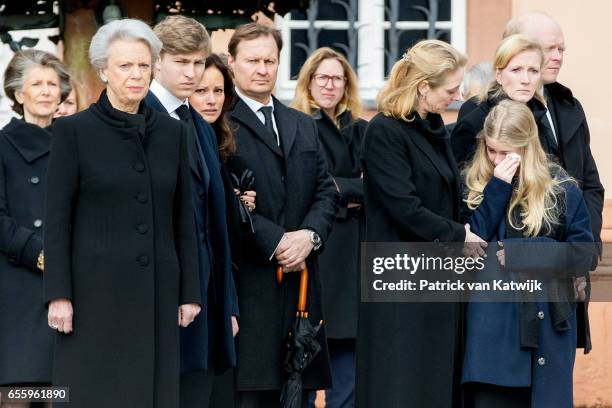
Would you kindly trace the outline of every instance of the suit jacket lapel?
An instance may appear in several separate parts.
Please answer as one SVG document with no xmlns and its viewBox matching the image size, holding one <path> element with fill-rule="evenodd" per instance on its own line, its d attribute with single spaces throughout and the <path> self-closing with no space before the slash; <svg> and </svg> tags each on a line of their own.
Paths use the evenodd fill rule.
<svg viewBox="0 0 612 408">
<path fill-rule="evenodd" d="M 213 130 L 204 121 L 200 114 L 191 107 L 190 108 L 190 113 L 191 113 L 199 148 L 198 155 L 202 160 L 201 166 L 202 170 L 202 177 L 206 188 L 208 189 L 210 184 L 211 172 L 214 171 L 213 166 L 215 161 L 218 161 L 216 153 L 216 144 L 212 143 L 215 136 Z"/>
<path fill-rule="evenodd" d="M 297 120 L 293 117 L 294 113 L 274 97 L 274 115 L 279 133 L 279 138 L 281 142 L 281 147 L 286 158 L 288 157 L 295 140 L 297 129 Z"/>
<path fill-rule="evenodd" d="M 282 153 L 277 145 L 263 136 L 267 130 L 253 111 L 239 98 L 237 98 L 238 100 L 231 114 L 232 118 L 246 126 L 271 150 L 280 157 L 282 157 Z M 277 126 L 280 130 L 281 126 L 279 122 L 278 116 L 276 116 L 276 108 L 277 104 L 275 104 L 275 118 L 277 122 Z"/>
<path fill-rule="evenodd" d="M 149 90 L 145 98 L 145 102 L 147 106 L 161 113 L 165 114 L 169 116 L 169 113 L 163 105 L 155 95 Z M 194 156 L 192 156 L 198 152 L 192 152 L 188 142 L 188 154 L 190 167 L 192 172 L 196 178 L 200 181 L 202 181 L 202 175 L 199 170 Z"/>
<path fill-rule="evenodd" d="M 554 114 L 555 114 L 558 127 L 556 130 L 559 138 L 561 140 L 562 146 L 566 146 L 571 138 L 575 135 L 578 128 L 584 121 L 584 115 L 578 110 L 567 102 L 565 101 L 560 101 L 555 98 L 550 98 L 551 102 L 549 108 L 554 109 Z"/>
</svg>

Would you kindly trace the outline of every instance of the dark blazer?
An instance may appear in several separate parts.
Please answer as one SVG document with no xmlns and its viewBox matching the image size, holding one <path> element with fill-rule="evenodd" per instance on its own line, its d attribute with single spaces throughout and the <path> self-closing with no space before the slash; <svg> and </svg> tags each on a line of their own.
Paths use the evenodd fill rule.
<svg viewBox="0 0 612 408">
<path fill-rule="evenodd" d="M 299 273 L 286 274 L 282 284 L 278 285 L 275 279 L 275 260 L 272 256 L 284 232 L 312 228 L 326 243 L 336 211 L 336 191 L 330 176 L 314 122 L 309 116 L 287 107 L 274 98 L 274 113 L 282 148 L 272 144 L 264 137 L 265 127 L 249 107 L 240 98 L 229 116 L 234 128 L 237 150 L 228 162 L 228 170 L 241 175 L 245 168 L 254 171 L 257 206 L 252 215 L 255 232 L 244 244 L 243 258 L 237 281 L 241 317 L 237 345 L 238 361 L 236 369 L 237 390 L 280 389 L 284 380 L 282 365 L 286 338 L 295 316 L 299 283 Z M 303 378 L 305 389 L 320 389 L 329 387 L 331 382 L 324 328 L 317 336 L 324 348 L 305 371 Z M 322 318 L 320 277 L 314 252 L 306 259 L 309 268 L 308 307 L 311 322 L 316 325 Z"/>
<path fill-rule="evenodd" d="M 361 119 L 353 120 L 351 112 L 347 111 L 338 117 L 339 126 L 323 111 L 316 111 L 313 116 L 317 124 L 320 142 L 323 147 L 331 175 L 339 189 L 340 205 L 336 214 L 334 226 L 326 243 L 326 249 L 318 258 L 323 290 L 323 304 L 326 317 L 328 338 L 340 339 L 349 338 L 356 339 L 357 331 L 359 266 L 359 251 L 365 219 L 362 207 L 348 208 L 349 203 L 363 204 L 363 180 L 361 176 L 360 153 L 367 122 Z"/>
<path fill-rule="evenodd" d="M 390 118 L 379 112 L 370 122 L 366 131 L 362 157 L 366 219 L 366 242 L 464 242 L 466 229 L 459 221 L 460 197 L 460 178 L 441 116 L 429 114 L 424 121 L 417 114 L 411 122 Z M 357 345 L 357 405 L 365 407 L 421 407 L 425 406 L 448 407 L 459 406 L 461 347 L 461 309 L 458 303 L 360 303 Z"/>
<path fill-rule="evenodd" d="M 463 383 L 473 381 L 505 386 L 532 387 L 532 407 L 572 407 L 572 374 L 575 356 L 577 334 L 582 328 L 576 326 L 576 316 L 573 303 L 561 322 L 555 322 L 559 303 L 537 302 L 532 318 L 534 323 L 535 345 L 525 347 L 523 343 L 524 333 L 521 333 L 521 304 L 506 302 L 473 302 L 467 306 L 467 335 L 463 371 Z M 512 185 L 493 177 L 485 187 L 483 203 L 475 210 L 464 212 L 473 232 L 492 242 L 503 240 L 506 253 L 504 276 L 512 276 L 523 268 L 541 272 L 545 264 L 540 255 L 543 246 L 534 245 L 536 254 L 530 255 L 526 242 L 554 242 L 552 238 L 543 236 L 528 238 L 508 238 L 507 206 L 512 193 Z M 559 241 L 584 243 L 593 242 L 588 213 L 581 191 L 571 183 L 563 183 L 565 190 L 563 224 L 559 226 Z M 557 249 L 561 252 L 567 252 L 567 246 L 550 247 L 551 254 L 547 254 L 545 263 L 564 258 L 551 252 Z M 498 278 L 497 267 L 492 270 L 485 269 L 477 273 L 482 280 Z M 494 253 L 497 249 L 495 245 L 489 245 L 489 259 L 497 263 Z M 583 272 L 588 271 L 588 261 Z"/>
<path fill-rule="evenodd" d="M 42 272 L 36 268 L 37 259 L 42 247 L 42 234 L 44 219 L 44 194 L 46 187 L 46 174 L 49 155 L 50 131 L 14 118 L 0 132 L 0 334 L 0 384 L 23 383 L 51 383 L 53 333 L 48 328 L 46 311 L 41 297 L 43 280 Z"/>
<path fill-rule="evenodd" d="M 193 219 L 186 142 L 187 128 L 182 124 L 163 116 L 141 104 L 138 116 L 114 110 L 104 92 L 99 101 L 86 110 L 55 122 L 48 174 L 47 208 L 44 241 L 46 262 L 44 276 L 44 298 L 46 302 L 61 298 L 72 299 L 74 331 L 68 335 L 57 333 L 56 338 L 53 384 L 70 387 L 70 406 L 83 407 L 129 406 L 134 407 L 179 406 L 179 332 L 177 313 L 179 304 L 200 303 L 195 230 Z M 91 390 L 101 388 L 107 391 L 92 397 Z"/>
<path fill-rule="evenodd" d="M 219 155 L 216 137 L 212 128 L 191 106 L 190 108 L 201 150 L 195 154 L 200 157 L 203 167 L 196 168 L 194 161 L 190 159 L 193 196 L 193 209 L 197 231 L 201 293 L 204 313 L 196 318 L 193 324 L 181 330 L 181 372 L 210 369 L 220 374 L 237 363 L 231 324 L 231 315 L 238 315 L 238 308 L 231 266 L 231 258 L 226 219 L 225 191 L 220 171 Z M 165 114 L 169 114 L 150 90 L 145 100 L 152 109 Z"/>
</svg>

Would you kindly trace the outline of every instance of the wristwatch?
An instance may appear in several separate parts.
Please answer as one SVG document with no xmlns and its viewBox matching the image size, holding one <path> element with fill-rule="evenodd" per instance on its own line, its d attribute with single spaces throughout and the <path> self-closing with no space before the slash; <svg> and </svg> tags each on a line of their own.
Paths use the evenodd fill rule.
<svg viewBox="0 0 612 408">
<path fill-rule="evenodd" d="M 318 233 L 312 230 L 310 230 L 310 241 L 313 245 L 313 248 L 315 251 L 319 249 L 322 245 L 322 241 Z"/>
</svg>

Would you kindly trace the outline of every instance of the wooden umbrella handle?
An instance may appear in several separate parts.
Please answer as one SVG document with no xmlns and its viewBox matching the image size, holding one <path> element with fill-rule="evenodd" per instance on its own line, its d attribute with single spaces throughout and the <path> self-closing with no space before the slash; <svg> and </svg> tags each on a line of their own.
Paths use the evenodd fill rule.
<svg viewBox="0 0 612 408">
<path fill-rule="evenodd" d="M 300 279 L 299 295 L 298 300 L 298 312 L 305 312 L 307 304 L 308 282 L 308 269 L 305 265 L 301 272 Z M 284 273 L 281 265 L 276 266 L 276 279 L 279 284 L 283 283 L 282 282 Z"/>
<path fill-rule="evenodd" d="M 308 269 L 305 265 L 301 272 L 300 279 L 299 295 L 298 302 L 298 312 L 305 312 L 307 304 L 308 280 Z"/>
<path fill-rule="evenodd" d="M 278 284 L 281 284 L 283 279 L 283 273 L 284 275 L 283 268 L 281 265 L 277 265 L 276 270 L 276 279 Z"/>
</svg>

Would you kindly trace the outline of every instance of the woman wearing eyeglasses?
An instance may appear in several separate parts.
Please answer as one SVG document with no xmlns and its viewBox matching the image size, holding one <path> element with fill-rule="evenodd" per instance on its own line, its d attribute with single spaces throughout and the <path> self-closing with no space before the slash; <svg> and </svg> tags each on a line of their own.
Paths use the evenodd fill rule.
<svg viewBox="0 0 612 408">
<path fill-rule="evenodd" d="M 326 243 L 326 249 L 319 257 L 328 340 L 332 369 L 333 388 L 326 391 L 326 408 L 354 406 L 355 364 L 355 339 L 357 334 L 359 249 L 361 226 L 363 222 L 363 187 L 359 160 L 361 142 L 367 123 L 357 117 L 362 107 L 359 100 L 356 75 L 344 56 L 330 48 L 325 47 L 317 50 L 307 59 L 300 72 L 292 107 L 313 116 L 317 124 L 320 140 L 326 154 L 329 169 L 341 198 L 334 227 Z"/>
</svg>

